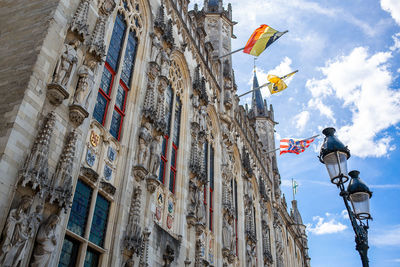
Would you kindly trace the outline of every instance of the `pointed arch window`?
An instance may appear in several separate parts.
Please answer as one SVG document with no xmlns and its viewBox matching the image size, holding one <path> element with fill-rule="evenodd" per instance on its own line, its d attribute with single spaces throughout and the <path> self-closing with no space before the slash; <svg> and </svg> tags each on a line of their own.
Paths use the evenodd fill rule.
<svg viewBox="0 0 400 267">
<path fill-rule="evenodd" d="M 168 86 L 165 93 L 166 114 L 167 128 L 166 134 L 163 136 L 161 154 L 159 173 L 158 179 L 162 183 L 168 187 L 170 192 L 175 193 L 176 178 L 177 172 L 177 166 L 179 143 L 182 104 L 178 96 L 174 96 L 171 86 Z M 169 179 L 167 182 L 168 168 L 168 164 L 170 164 L 169 169 Z M 171 151 L 169 155 L 169 150 Z"/>
<path fill-rule="evenodd" d="M 128 28 L 123 14 L 118 13 L 115 22 L 102 76 L 96 104 L 94 109 L 93 116 L 96 120 L 104 126 L 108 127 L 111 135 L 120 141 L 122 127 L 125 116 L 127 95 L 131 87 L 131 83 L 135 60 L 138 42 L 135 31 Z M 109 126 L 106 122 L 110 121 Z M 123 51 L 124 53 L 122 58 Z"/>
<path fill-rule="evenodd" d="M 206 141 L 203 148 L 204 152 L 203 151 L 204 157 L 204 163 L 206 175 L 208 183 L 204 186 L 204 205 L 207 211 L 208 225 L 209 230 L 213 232 L 213 225 L 214 197 L 214 150 L 213 146 Z"/>
</svg>

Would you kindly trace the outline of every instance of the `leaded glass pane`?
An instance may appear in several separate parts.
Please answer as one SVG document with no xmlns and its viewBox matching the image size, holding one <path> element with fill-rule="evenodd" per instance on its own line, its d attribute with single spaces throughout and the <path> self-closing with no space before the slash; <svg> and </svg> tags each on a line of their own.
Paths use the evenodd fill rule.
<svg viewBox="0 0 400 267">
<path fill-rule="evenodd" d="M 169 86 L 166 91 L 165 98 L 166 104 L 167 110 L 166 108 L 167 126 L 167 134 L 170 135 L 171 116 L 172 108 L 172 99 L 173 95 L 172 94 L 172 90 L 170 86 Z"/>
<path fill-rule="evenodd" d="M 88 247 L 85 258 L 84 267 L 96 267 L 98 266 L 100 254 L 92 249 Z"/>
<path fill-rule="evenodd" d="M 110 95 L 110 90 L 112 79 L 112 75 L 110 71 L 105 67 L 104 68 L 102 75 L 100 87 L 107 95 Z"/>
<path fill-rule="evenodd" d="M 130 32 L 128 38 L 128 40 L 124 59 L 122 68 L 121 77 L 122 81 L 124 82 L 127 87 L 130 87 L 131 78 L 135 60 L 136 50 L 137 44 L 137 40 L 134 32 Z"/>
<path fill-rule="evenodd" d="M 177 152 L 175 148 L 172 148 L 171 159 L 171 167 L 176 167 L 176 152 Z"/>
<path fill-rule="evenodd" d="M 162 145 L 162 149 L 161 156 L 162 154 L 165 158 L 166 157 L 167 149 L 167 140 L 164 136 Z"/>
<path fill-rule="evenodd" d="M 92 193 L 92 188 L 82 182 L 78 180 L 74 196 L 74 198 L 68 223 L 67 228 L 78 235 L 83 236 L 85 229 L 89 210 Z"/>
<path fill-rule="evenodd" d="M 119 12 L 116 18 L 112 35 L 110 43 L 106 60 L 113 70 L 116 71 L 118 65 L 119 57 L 121 50 L 125 29 L 126 31 L 126 23 L 125 23 L 123 15 Z"/>
<path fill-rule="evenodd" d="M 115 105 L 123 112 L 124 112 L 124 104 L 126 95 L 126 91 L 124 89 L 121 84 L 119 84 L 117 93 L 116 97 L 116 101 Z"/>
<path fill-rule="evenodd" d="M 159 180 L 162 184 L 163 183 L 163 179 L 165 167 L 165 163 L 164 160 L 161 159 L 160 161 L 159 176 Z"/>
<path fill-rule="evenodd" d="M 114 136 L 118 141 L 119 139 L 119 133 L 122 120 L 122 115 L 115 110 L 114 109 L 113 114 L 110 128 L 110 132 L 112 136 Z"/>
<path fill-rule="evenodd" d="M 179 142 L 180 126 L 181 107 L 181 103 L 178 98 L 177 101 L 175 113 L 174 124 L 173 141 L 176 146 L 179 146 Z"/>
<path fill-rule="evenodd" d="M 170 192 L 174 193 L 174 189 L 175 177 L 175 172 L 172 170 L 171 169 L 170 175 L 169 188 Z"/>
<path fill-rule="evenodd" d="M 104 197 L 99 194 L 97 197 L 94 213 L 92 223 L 89 239 L 92 242 L 97 245 L 101 247 L 103 247 L 106 232 L 108 215 L 109 212 L 110 202 L 104 198 Z"/>
<path fill-rule="evenodd" d="M 104 124 L 104 117 L 107 105 L 107 99 L 99 92 L 97 97 L 97 101 L 93 112 L 93 118 L 97 120 L 99 123 Z"/>
<path fill-rule="evenodd" d="M 65 236 L 59 262 L 59 267 L 74 267 L 76 262 L 79 247 L 79 243 L 76 241 L 72 239 L 67 236 Z"/>
</svg>

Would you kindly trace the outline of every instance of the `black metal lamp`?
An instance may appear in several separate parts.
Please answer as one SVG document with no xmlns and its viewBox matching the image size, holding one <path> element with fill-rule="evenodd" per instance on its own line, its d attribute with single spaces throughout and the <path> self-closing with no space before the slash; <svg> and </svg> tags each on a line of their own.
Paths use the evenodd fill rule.
<svg viewBox="0 0 400 267">
<path fill-rule="evenodd" d="M 326 167 L 330 177 L 331 182 L 337 186 L 340 190 L 340 195 L 343 200 L 355 234 L 356 249 L 360 255 L 363 267 L 369 267 L 368 252 L 368 219 L 372 219 L 369 207 L 369 199 L 371 198 L 372 194 L 368 187 L 359 177 L 359 171 L 354 170 L 348 173 L 347 172 L 347 161 L 350 156 L 350 150 L 334 135 L 335 129 L 330 127 L 323 130 L 325 138 L 321 148 L 319 159 Z M 349 179 L 348 174 L 351 178 L 347 189 L 346 191 L 344 185 Z M 349 201 L 352 203 L 353 211 L 350 206 Z M 365 219 L 367 223 L 363 223 Z"/>
<path fill-rule="evenodd" d="M 350 200 L 352 204 L 354 213 L 358 220 L 362 220 L 371 219 L 370 210 L 370 200 L 372 193 L 364 182 L 359 177 L 360 172 L 355 170 L 348 173 L 351 179 L 347 188 L 348 195 Z"/>
<path fill-rule="evenodd" d="M 332 183 L 337 185 L 342 184 L 348 181 L 347 166 L 347 160 L 350 156 L 350 152 L 348 148 L 334 135 L 335 129 L 331 127 L 324 129 L 322 133 L 325 135 L 325 138 L 321 148 L 319 159 L 326 167 L 330 177 Z"/>
</svg>

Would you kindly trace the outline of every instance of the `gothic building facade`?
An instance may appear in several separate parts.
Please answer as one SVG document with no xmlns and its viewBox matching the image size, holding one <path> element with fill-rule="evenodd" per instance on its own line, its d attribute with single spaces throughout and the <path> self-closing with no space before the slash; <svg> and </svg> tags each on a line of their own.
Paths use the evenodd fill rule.
<svg viewBox="0 0 400 267">
<path fill-rule="evenodd" d="M 239 105 L 231 57 L 217 58 L 231 51 L 231 40 L 234 36 L 231 6 L 223 7 L 222 0 L 205 0 L 201 10 L 196 4 L 189 12 L 187 0 L 16 0 L 2 2 L 0 10 L 0 45 L 1 49 L 0 86 L 0 266 L 281 266 L 310 267 L 305 229 L 295 200 L 289 214 L 280 190 L 280 179 L 275 153 L 267 153 L 275 148 L 273 108 L 263 101 L 259 91 L 253 92 L 253 102 L 250 110 Z M 259 85 L 254 75 L 254 87 Z"/>
</svg>

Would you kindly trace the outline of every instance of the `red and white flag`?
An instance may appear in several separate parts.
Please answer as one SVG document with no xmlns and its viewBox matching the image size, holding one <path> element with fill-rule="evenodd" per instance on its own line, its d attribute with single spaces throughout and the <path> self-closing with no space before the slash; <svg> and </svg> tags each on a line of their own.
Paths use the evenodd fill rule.
<svg viewBox="0 0 400 267">
<path fill-rule="evenodd" d="M 285 153 L 292 153 L 299 154 L 305 151 L 305 149 L 309 147 L 312 142 L 314 141 L 316 136 L 311 137 L 306 139 L 302 139 L 286 138 L 280 140 L 280 155 L 284 154 Z"/>
</svg>

